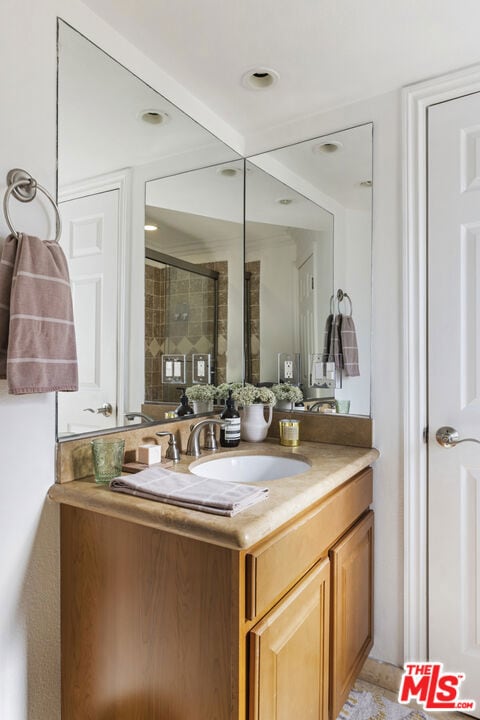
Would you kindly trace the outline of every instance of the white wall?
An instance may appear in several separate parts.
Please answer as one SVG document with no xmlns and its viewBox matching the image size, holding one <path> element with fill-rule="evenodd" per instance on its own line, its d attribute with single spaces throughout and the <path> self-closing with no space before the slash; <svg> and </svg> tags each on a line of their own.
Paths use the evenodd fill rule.
<svg viewBox="0 0 480 720">
<path fill-rule="evenodd" d="M 252 154 L 370 121 L 374 122 L 373 211 L 372 410 L 374 421 L 374 443 L 381 453 L 374 470 L 375 542 L 375 643 L 371 656 L 397 664 L 403 663 L 403 444 L 402 395 L 402 253 L 400 92 L 393 92 L 285 126 L 279 126 L 253 138 L 247 144 L 247 154 Z"/>
<path fill-rule="evenodd" d="M 0 507 L 0 535 L 3 553 L 0 568 L 0 717 L 11 720 L 55 720 L 59 717 L 58 510 L 45 501 L 47 489 L 54 479 L 54 396 L 47 395 L 18 398 L 7 396 L 5 381 L 0 381 L 0 447 L 3 479 Z M 373 368 L 373 415 L 375 419 L 375 443 L 382 453 L 375 469 L 376 548 L 375 567 L 376 630 L 373 656 L 399 664 L 403 661 L 402 506 L 401 310 L 400 113 L 398 92 L 392 93 L 289 126 L 275 128 L 249 148 L 249 154 L 371 120 L 375 122 L 374 135 Z M 3 29 L 0 69 L 0 94 L 3 110 L 0 116 L 0 194 L 4 192 L 6 171 L 12 167 L 25 167 L 50 189 L 55 187 L 55 150 L 56 12 L 68 21 L 232 145 L 239 147 L 239 138 L 205 108 L 76 0 L 39 0 L 35 4 L 1 0 L 0 24 Z M 38 234 L 49 233 L 43 209 L 39 205 L 14 207 L 13 217 L 22 230 Z M 0 237 L 8 233 L 4 222 L 0 217 Z"/>
<path fill-rule="evenodd" d="M 60 717 L 59 570 L 58 508 L 46 500 L 47 489 L 54 482 L 55 429 L 55 399 L 53 394 L 19 397 L 8 396 L 5 381 L 0 381 L 0 448 L 2 491 L 0 505 L 0 538 L 2 549 L 0 568 L 0 718 L 7 720 L 56 720 Z M 76 0 L 42 0 L 20 3 L 13 0 L 1 0 L 0 5 L 0 26 L 3 30 L 0 56 L 0 196 L 4 194 L 6 173 L 12 167 L 24 167 L 42 184 L 54 192 L 56 160 L 56 15 L 61 16 L 179 105 L 231 145 L 239 145 L 240 138 L 203 105 L 177 85 L 166 75 Z M 19 230 L 45 236 L 52 233 L 49 204 L 21 205 L 12 200 L 12 216 Z M 8 231 L 2 215 L 0 219 L 0 244 Z"/>
</svg>

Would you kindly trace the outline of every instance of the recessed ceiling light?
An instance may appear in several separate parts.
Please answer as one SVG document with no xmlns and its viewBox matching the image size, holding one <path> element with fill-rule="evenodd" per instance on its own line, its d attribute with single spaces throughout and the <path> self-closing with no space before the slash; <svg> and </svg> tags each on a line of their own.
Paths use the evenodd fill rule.
<svg viewBox="0 0 480 720">
<path fill-rule="evenodd" d="M 372 180 L 364 180 L 359 183 L 360 187 L 371 188 L 373 184 Z"/>
<path fill-rule="evenodd" d="M 240 174 L 241 174 L 241 169 L 234 167 L 223 167 L 217 169 L 217 174 L 218 174 L 224 177 L 234 177 Z"/>
<path fill-rule="evenodd" d="M 290 198 L 280 198 L 276 200 L 277 203 L 283 205 L 288 205 L 292 203 L 294 201 Z"/>
<path fill-rule="evenodd" d="M 256 67 L 248 70 L 243 74 L 241 80 L 244 87 L 254 90 L 264 90 L 273 86 L 279 80 L 279 73 L 273 69 L 264 67 Z"/>
<path fill-rule="evenodd" d="M 312 152 L 317 153 L 331 154 L 343 149 L 343 144 L 338 141 L 330 140 L 332 141 L 327 141 L 317 144 L 312 147 Z"/>
<path fill-rule="evenodd" d="M 138 113 L 137 117 L 147 124 L 158 125 L 162 124 L 163 125 L 169 122 L 169 115 L 162 111 L 152 108 L 154 109 L 144 109 Z"/>
<path fill-rule="evenodd" d="M 156 231 L 158 228 L 159 227 L 153 224 L 145 224 L 144 229 L 146 232 Z"/>
</svg>

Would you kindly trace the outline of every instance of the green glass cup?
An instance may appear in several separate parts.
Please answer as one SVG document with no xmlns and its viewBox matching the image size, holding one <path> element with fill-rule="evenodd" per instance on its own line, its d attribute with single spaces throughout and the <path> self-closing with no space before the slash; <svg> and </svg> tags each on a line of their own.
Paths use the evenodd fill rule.
<svg viewBox="0 0 480 720">
<path fill-rule="evenodd" d="M 99 438 L 91 441 L 95 479 L 97 483 L 107 483 L 115 477 L 121 474 L 123 462 L 125 440 L 121 440 L 103 439 Z"/>
<path fill-rule="evenodd" d="M 348 414 L 350 411 L 350 400 L 336 400 L 335 403 L 336 408 L 336 412 L 340 414 Z"/>
</svg>

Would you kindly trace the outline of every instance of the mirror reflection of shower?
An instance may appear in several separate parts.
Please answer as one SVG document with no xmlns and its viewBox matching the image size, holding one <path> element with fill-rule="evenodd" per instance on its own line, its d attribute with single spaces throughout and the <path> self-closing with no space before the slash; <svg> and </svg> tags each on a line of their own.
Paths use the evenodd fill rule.
<svg viewBox="0 0 480 720">
<path fill-rule="evenodd" d="M 145 263 L 145 395 L 147 401 L 177 401 L 179 394 L 175 383 L 164 382 L 162 375 L 162 359 L 166 354 L 186 357 L 185 380 L 187 385 L 192 385 L 193 379 L 192 355 L 200 354 L 210 356 L 210 376 L 204 380 L 215 385 L 217 377 L 225 374 L 224 359 L 218 357 L 218 306 L 220 273 L 204 264 L 192 264 L 147 248 Z"/>
</svg>

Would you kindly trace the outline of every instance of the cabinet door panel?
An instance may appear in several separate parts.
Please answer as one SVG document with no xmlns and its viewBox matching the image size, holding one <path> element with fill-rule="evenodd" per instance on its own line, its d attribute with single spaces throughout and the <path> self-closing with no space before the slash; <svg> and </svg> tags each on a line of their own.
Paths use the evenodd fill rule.
<svg viewBox="0 0 480 720">
<path fill-rule="evenodd" d="M 327 549 L 342 535 L 369 506 L 372 501 L 372 469 L 367 468 L 352 479 L 333 495 L 302 517 L 268 540 L 259 544 L 254 550 L 248 552 L 246 558 L 247 598 L 247 618 L 252 620 L 275 602 L 327 553 Z"/>
<path fill-rule="evenodd" d="M 336 718 L 373 644 L 373 511 L 371 511 L 351 529 L 330 552 L 332 571 L 332 594 L 331 679 L 331 718 Z"/>
<path fill-rule="evenodd" d="M 305 720 L 326 720 L 328 711 L 328 677 L 330 578 L 329 560 L 325 559 L 314 567 L 292 590 L 250 633 L 250 720 L 290 720 L 296 716 Z"/>
</svg>

